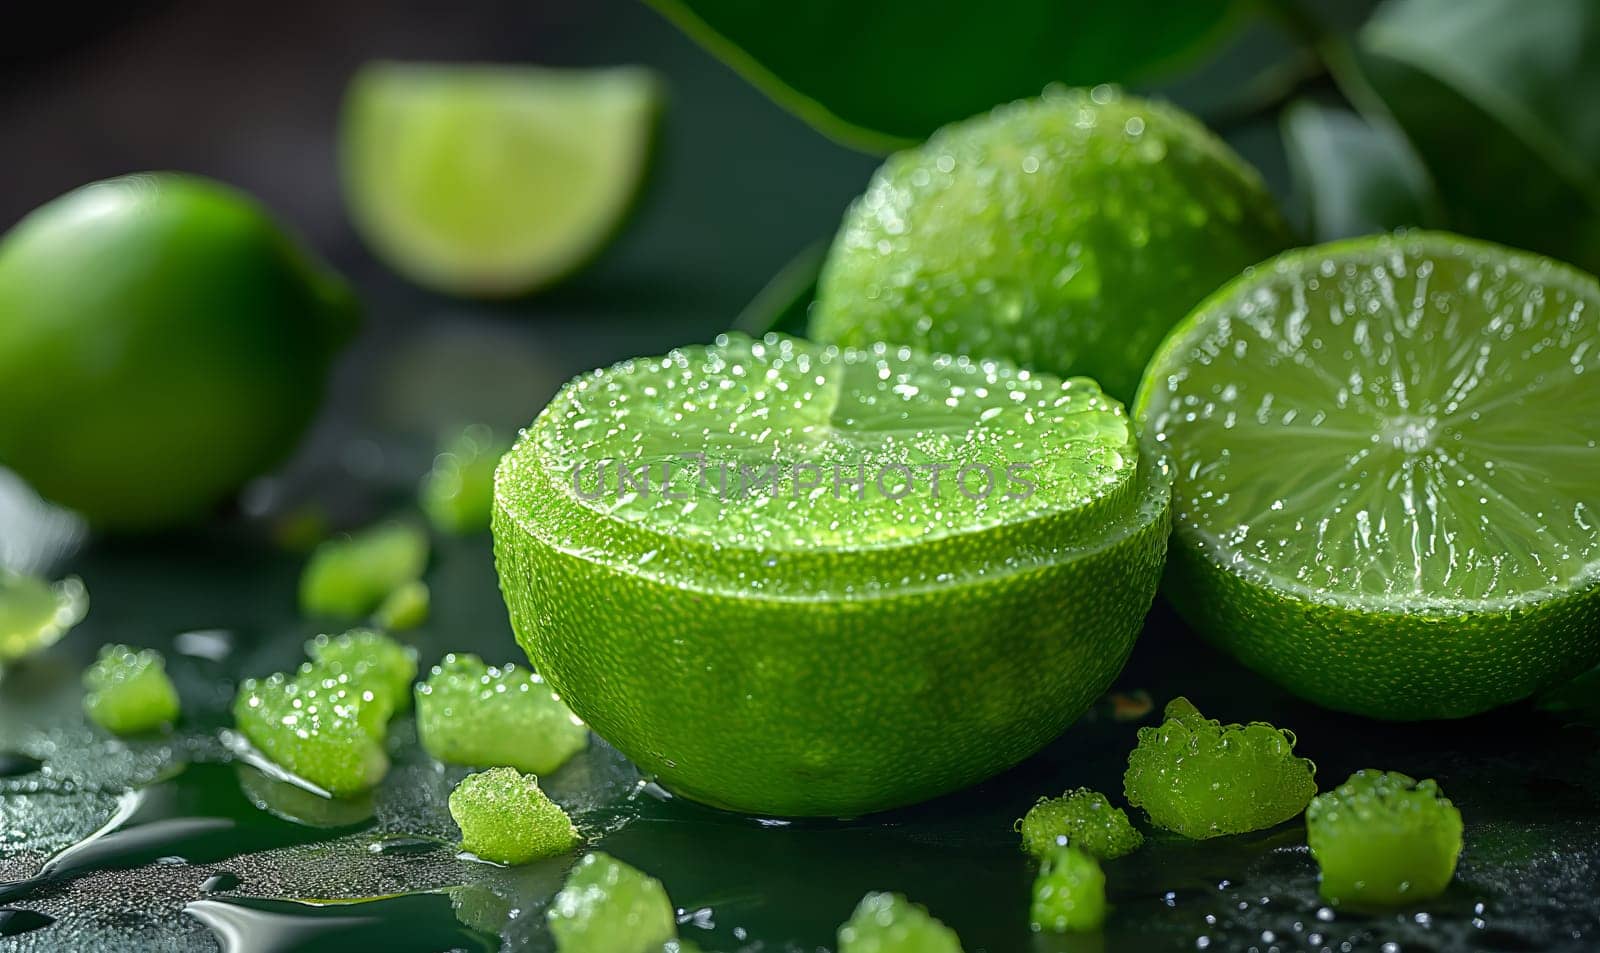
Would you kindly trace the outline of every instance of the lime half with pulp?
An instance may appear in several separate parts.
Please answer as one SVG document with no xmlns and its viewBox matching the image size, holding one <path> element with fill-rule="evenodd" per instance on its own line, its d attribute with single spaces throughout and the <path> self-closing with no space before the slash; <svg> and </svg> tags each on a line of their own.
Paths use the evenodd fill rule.
<svg viewBox="0 0 1600 953">
<path fill-rule="evenodd" d="M 661 89 L 653 72 L 632 67 L 591 70 L 557 70 L 518 66 L 379 63 L 368 65 L 351 81 L 340 131 L 345 196 L 357 228 L 379 256 L 407 277 L 434 290 L 475 297 L 507 297 L 531 292 L 560 279 L 588 261 L 619 228 L 645 177 Z"/>
<path fill-rule="evenodd" d="M 1319 704 L 1379 717 L 1405 719 L 1466 716 L 1528 695 L 1600 658 L 1600 385 L 1600 287 L 1592 277 L 1545 258 L 1444 234 L 1417 233 L 1348 241 L 1285 254 L 1219 291 L 1173 332 L 1151 363 L 1136 403 L 1143 443 L 1174 472 L 1174 538 L 1169 588 L 1174 602 L 1198 629 L 1254 668 Z"/>
<path fill-rule="evenodd" d="M 850 815 L 910 803 L 983 779 L 1033 753 L 1080 715 L 1120 671 L 1150 603 L 1164 554 L 1168 487 L 1164 473 L 1141 462 L 1126 412 L 1090 381 L 1030 373 L 1005 364 L 926 356 L 897 346 L 845 351 L 776 335 L 757 340 L 730 334 L 715 344 L 624 363 L 580 377 L 563 389 L 522 437 L 497 471 L 494 531 L 502 585 L 519 640 L 542 675 L 587 724 L 675 791 L 718 806 L 771 815 Z"/>
</svg>

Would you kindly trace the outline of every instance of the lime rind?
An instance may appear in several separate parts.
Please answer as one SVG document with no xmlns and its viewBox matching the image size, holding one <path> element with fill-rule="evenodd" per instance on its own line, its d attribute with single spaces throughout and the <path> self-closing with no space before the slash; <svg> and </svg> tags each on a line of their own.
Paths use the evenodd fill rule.
<svg viewBox="0 0 1600 953">
<path fill-rule="evenodd" d="M 1100 859 L 1113 859 L 1133 852 L 1142 846 L 1144 838 L 1132 824 L 1124 811 L 1112 805 L 1104 795 L 1086 788 L 1079 788 L 1055 798 L 1041 798 L 1016 825 L 1025 851 L 1042 861 L 1058 848 L 1072 846 Z"/>
<path fill-rule="evenodd" d="M 1441 233 L 1412 233 L 1344 241 L 1287 254 L 1249 272 L 1205 302 L 1172 334 L 1153 360 L 1135 405 L 1145 451 L 1166 460 L 1177 474 L 1169 592 L 1190 623 L 1251 666 L 1321 704 L 1387 718 L 1464 716 L 1526 696 L 1600 659 L 1600 535 L 1588 490 L 1600 477 L 1600 413 L 1585 365 L 1600 346 L 1600 287 L 1592 276 L 1539 256 Z"/>
<path fill-rule="evenodd" d="M 86 616 L 89 603 L 86 586 L 76 577 L 68 577 L 52 585 L 35 577 L 0 568 L 0 667 L 37 653 L 57 642 Z"/>
<path fill-rule="evenodd" d="M 631 361 L 578 378 L 558 395 L 506 456 L 496 476 L 496 504 L 500 514 L 552 548 L 653 578 L 695 577 L 698 585 L 782 596 L 947 584 L 1073 556 L 1096 546 L 1142 504 L 1139 456 L 1124 411 L 1088 380 L 1068 381 L 959 357 L 923 357 L 904 347 L 842 351 L 775 334 L 759 340 L 724 334 L 713 346 L 681 349 L 660 359 Z M 670 460 L 688 461 L 655 469 L 657 485 L 586 483 L 608 463 L 633 471 Z M 994 477 L 990 494 L 949 482 L 967 466 Z M 704 470 L 687 455 L 703 453 L 710 462 Z"/>
<path fill-rule="evenodd" d="M 1431 899 L 1449 886 L 1462 846 L 1462 815 L 1431 780 L 1417 781 L 1401 773 L 1361 769 L 1333 791 L 1316 796 L 1306 811 L 1307 838 L 1312 856 L 1320 864 L 1320 893 L 1331 902 L 1356 906 L 1384 907 Z"/>
<path fill-rule="evenodd" d="M 358 228 L 379 255 L 414 281 L 444 292 L 484 297 L 504 297 L 532 292 L 571 273 L 595 255 L 619 227 L 643 184 L 662 98 L 662 83 L 654 73 L 641 67 L 565 70 L 520 66 L 377 62 L 365 66 L 350 83 L 341 124 L 341 164 L 346 199 Z"/>
<path fill-rule="evenodd" d="M 1124 780 L 1125 795 L 1132 806 L 1143 808 L 1154 825 L 1196 839 L 1248 832 L 1274 826 L 1300 814 L 1316 792 L 1314 763 L 1294 755 L 1295 735 L 1267 723 L 1227 724 L 1203 717 L 1187 699 L 1179 697 L 1168 704 L 1162 725 L 1138 729 L 1138 744 L 1130 754 Z"/>
</svg>

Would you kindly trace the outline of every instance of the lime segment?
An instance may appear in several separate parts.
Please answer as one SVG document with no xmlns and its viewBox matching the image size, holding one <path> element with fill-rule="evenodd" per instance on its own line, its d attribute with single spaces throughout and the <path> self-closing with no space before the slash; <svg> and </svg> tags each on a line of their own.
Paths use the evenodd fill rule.
<svg viewBox="0 0 1600 953">
<path fill-rule="evenodd" d="M 640 68 L 570 71 L 508 66 L 376 63 L 363 68 L 350 85 L 343 118 L 341 156 L 346 197 L 357 225 L 379 255 L 416 282 L 449 293 L 493 297 L 527 293 L 562 277 L 594 255 L 617 228 L 641 184 L 652 141 L 660 87 L 653 74 Z"/>
<path fill-rule="evenodd" d="M 1592 379 L 1600 343 L 1600 288 L 1592 277 L 1545 259 L 1440 233 L 1348 241 L 1285 255 L 1220 291 L 1172 334 L 1148 370 L 1137 405 L 1147 448 L 1169 461 L 1175 474 L 1174 597 L 1195 624 L 1246 662 L 1322 704 L 1385 717 L 1410 718 L 1468 714 L 1525 696 L 1600 656 L 1596 587 L 1600 569 L 1600 521 L 1593 490 L 1600 482 L 1600 394 Z"/>
</svg>

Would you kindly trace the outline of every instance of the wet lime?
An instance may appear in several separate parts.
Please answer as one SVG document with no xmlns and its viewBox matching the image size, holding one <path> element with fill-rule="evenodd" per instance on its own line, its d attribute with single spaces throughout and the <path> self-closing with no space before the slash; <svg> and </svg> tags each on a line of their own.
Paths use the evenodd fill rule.
<svg viewBox="0 0 1600 953">
<path fill-rule="evenodd" d="M 642 183 L 651 152 L 661 84 L 645 69 L 557 70 L 518 66 L 456 65 L 381 62 L 368 65 L 351 81 L 340 134 L 345 197 L 357 227 L 381 258 L 411 279 L 436 290 L 472 296 L 501 297 L 531 292 L 566 275 L 592 257 L 618 229 Z"/>
<path fill-rule="evenodd" d="M 1146 450 L 1168 461 L 1176 477 L 1170 596 L 1193 625 L 1252 667 L 1322 705 L 1393 720 L 1463 716 L 1528 696 L 1600 659 L 1600 521 L 1593 489 L 1600 484 L 1600 391 L 1594 381 L 1600 344 L 1600 287 L 1594 278 L 1548 259 L 1446 234 L 1414 233 L 1336 243 L 1283 255 L 1219 291 L 1174 331 L 1150 365 L 1136 406 Z"/>
<path fill-rule="evenodd" d="M 779 815 L 850 815 L 912 802 L 980 780 L 1030 755 L 1079 716 L 1121 669 L 1152 598 L 1167 527 L 1165 474 L 1141 463 L 1128 418 L 1095 384 L 893 347 L 849 352 L 771 334 L 761 342 L 738 336 L 585 374 L 559 393 L 500 465 L 494 526 L 498 566 L 515 631 L 538 671 L 587 724 L 676 791 L 722 807 Z"/>
<path fill-rule="evenodd" d="M 237 191 L 198 177 L 158 174 L 127 176 L 85 186 L 39 208 L 0 240 L 0 435 L 0 459 L 50 499 L 80 511 L 100 527 L 147 530 L 203 516 L 243 482 L 279 461 L 294 446 L 321 399 L 329 363 L 355 328 L 355 302 L 344 283 L 300 250 L 256 203 Z"/>
</svg>

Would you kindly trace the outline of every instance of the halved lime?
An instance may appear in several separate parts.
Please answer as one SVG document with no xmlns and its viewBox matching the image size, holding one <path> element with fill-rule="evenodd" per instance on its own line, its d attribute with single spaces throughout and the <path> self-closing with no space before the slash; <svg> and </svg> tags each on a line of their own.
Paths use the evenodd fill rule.
<svg viewBox="0 0 1600 953">
<path fill-rule="evenodd" d="M 577 378 L 557 395 L 502 463 L 496 478 L 495 540 L 502 585 L 520 642 L 544 677 L 582 719 L 673 790 L 719 806 L 774 815 L 850 815 L 917 801 L 985 778 L 1034 752 L 1084 711 L 1120 670 L 1150 604 L 1164 551 L 1168 488 L 1164 472 L 1141 464 L 1128 417 L 1092 383 L 891 347 L 844 351 L 774 334 L 758 340 L 732 335 L 656 358 L 630 361 Z"/>
<path fill-rule="evenodd" d="M 585 263 L 616 232 L 641 185 L 651 149 L 661 87 L 656 77 L 646 69 L 557 70 L 518 66 L 425 64 L 380 62 L 362 68 L 347 92 L 341 131 L 341 159 L 346 200 L 358 229 L 380 257 L 412 280 L 437 290 L 470 296 L 505 297 L 529 292 L 554 282 Z"/>
<path fill-rule="evenodd" d="M 1053 89 L 944 128 L 921 146 L 890 157 L 850 209 L 827 257 L 811 314 L 811 337 L 840 345 L 861 346 L 880 340 L 923 345 L 935 350 L 1008 360 L 1039 371 L 1093 376 L 1113 396 L 1126 401 L 1137 387 L 1141 371 L 1167 331 L 1205 297 L 1246 268 L 1290 246 L 1289 234 L 1258 173 L 1198 121 L 1175 107 L 1127 96 L 1103 85 L 1092 90 Z"/>
<path fill-rule="evenodd" d="M 1173 469 L 1175 537 L 1169 587 L 1173 601 L 1197 628 L 1251 666 L 1319 704 L 1394 720 L 1462 716 L 1519 699 L 1600 659 L 1600 360 L 1600 287 L 1592 276 L 1537 256 L 1436 232 L 1351 240 L 1287 254 L 1250 272 L 1209 299 L 1169 337 L 1147 371 L 1136 406 L 1143 444 Z"/>
</svg>

